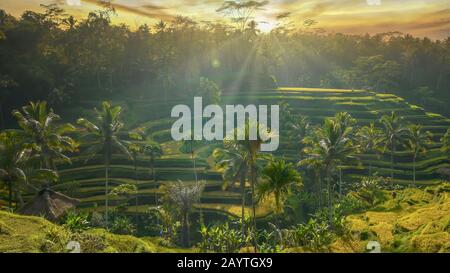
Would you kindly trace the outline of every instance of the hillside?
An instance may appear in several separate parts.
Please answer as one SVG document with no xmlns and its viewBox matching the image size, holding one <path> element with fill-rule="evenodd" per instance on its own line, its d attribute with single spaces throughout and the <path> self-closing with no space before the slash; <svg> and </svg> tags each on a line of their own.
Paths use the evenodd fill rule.
<svg viewBox="0 0 450 273">
<path fill-rule="evenodd" d="M 0 253 L 42 253 L 69 252 L 66 245 L 71 241 L 75 241 L 80 243 L 82 252 L 89 253 L 152 253 L 190 252 L 194 250 L 172 249 L 158 245 L 158 239 L 152 238 L 138 238 L 126 235 L 118 235 L 109 233 L 103 229 L 92 229 L 82 232 L 72 232 L 60 226 L 54 224 L 42 218 L 38 217 L 23 216 L 0 211 Z"/>
<path fill-rule="evenodd" d="M 450 184 L 444 184 L 440 186 L 430 186 L 423 190 L 411 188 L 395 191 L 395 198 L 392 193 L 385 190 L 383 200 L 371 209 L 362 213 L 350 215 L 346 219 L 348 234 L 335 240 L 331 245 L 317 250 L 294 248 L 285 250 L 285 252 L 309 252 L 313 251 L 328 252 L 367 252 L 366 247 L 369 241 L 376 241 L 380 243 L 382 252 L 450 252 Z M 67 243 L 72 240 L 80 242 L 83 252 L 145 252 L 149 253 L 162 252 L 194 252 L 199 250 L 193 248 L 189 249 L 171 248 L 160 246 L 156 238 L 137 238 L 132 236 L 116 235 L 109 233 L 102 229 L 94 229 L 79 233 L 73 233 L 63 228 L 38 217 L 21 216 L 0 211 L 0 252 L 67 252 L 66 247 Z"/>
<path fill-rule="evenodd" d="M 193 162 L 188 152 L 179 150 L 183 144 L 171 141 L 170 130 L 173 120 L 167 118 L 172 106 L 181 103 L 188 104 L 192 101 L 171 101 L 168 106 L 164 102 L 127 100 L 118 102 L 127 108 L 126 116 L 135 126 L 128 129 L 144 131 L 147 138 L 152 138 L 162 143 L 164 154 L 161 158 L 156 160 L 156 182 L 154 182 L 149 166 L 149 158 L 144 156 L 139 157 L 136 175 L 133 163 L 123 156 L 114 155 L 110 173 L 112 188 L 123 183 L 136 184 L 139 190 L 139 205 L 129 207 L 130 213 L 143 213 L 148 211 L 148 207 L 154 205 L 159 192 L 158 188 L 162 184 L 180 179 L 187 183 L 191 183 L 195 180 L 194 171 L 198 173 L 198 178 L 206 181 L 206 187 L 198 207 L 206 216 L 231 215 L 238 215 L 240 211 L 240 197 L 238 188 L 223 191 L 221 173 L 212 166 L 210 156 L 213 149 L 222 144 L 216 143 L 201 146 L 195 153 L 196 161 L 196 169 L 193 168 Z M 338 112 L 346 111 L 362 125 L 378 121 L 382 115 L 395 111 L 407 121 L 423 125 L 425 130 L 432 132 L 434 140 L 438 142 L 450 125 L 450 119 L 436 114 L 426 112 L 421 108 L 410 104 L 401 98 L 391 94 L 383 94 L 359 90 L 297 88 L 280 88 L 276 90 L 263 90 L 259 92 L 251 92 L 222 95 L 222 104 L 277 104 L 284 102 L 289 104 L 295 115 L 307 116 L 313 124 L 322 123 L 324 118 L 333 116 Z M 81 208 L 94 208 L 101 211 L 104 201 L 104 169 L 100 158 L 95 158 L 86 164 L 84 155 L 75 154 L 72 158 L 72 165 L 60 164 L 58 168 L 60 172 L 61 182 L 53 188 L 81 200 Z M 428 156 L 420 156 L 417 162 L 417 185 L 432 185 L 437 184 L 442 180 L 436 170 L 450 165 L 450 159 L 441 153 L 439 143 L 429 148 Z M 388 155 L 379 157 L 374 154 L 361 154 L 360 156 L 362 164 L 343 166 L 344 181 L 350 183 L 354 180 L 368 175 L 368 166 L 372 165 L 372 171 L 384 176 L 390 176 L 390 160 Z M 394 171 L 395 175 L 394 183 L 407 185 L 412 183 L 412 168 L 411 153 L 399 150 L 395 155 Z M 292 143 L 284 143 L 283 139 L 277 154 L 288 160 L 294 160 L 296 151 Z M 271 204 L 260 204 L 257 213 L 260 218 L 271 213 Z M 95 103 L 87 101 L 83 112 L 93 108 Z M 111 199 L 110 204 L 117 205 L 118 200 Z M 288 134 L 282 131 L 281 135 Z"/>
<path fill-rule="evenodd" d="M 339 239 L 330 247 L 331 251 L 338 252 L 359 252 L 364 251 L 369 241 L 376 241 L 380 243 L 382 252 L 424 252 L 422 253 L 450 252 L 450 184 L 447 183 L 440 186 L 428 187 L 424 190 L 409 188 L 402 191 L 398 191 L 394 199 L 391 192 L 385 192 L 385 201 L 378 204 L 368 211 L 360 214 L 351 215 L 347 217 L 347 224 L 352 240 Z"/>
</svg>

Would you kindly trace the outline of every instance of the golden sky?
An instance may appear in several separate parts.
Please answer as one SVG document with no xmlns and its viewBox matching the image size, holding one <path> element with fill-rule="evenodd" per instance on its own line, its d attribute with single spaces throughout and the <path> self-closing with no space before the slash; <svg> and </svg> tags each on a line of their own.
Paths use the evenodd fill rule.
<svg viewBox="0 0 450 273">
<path fill-rule="evenodd" d="M 281 14 L 289 15 L 283 21 L 300 24 L 306 19 L 313 19 L 319 22 L 316 26 L 323 28 L 330 32 L 340 32 L 356 34 L 361 33 L 375 33 L 393 31 L 398 31 L 422 37 L 426 36 L 435 39 L 442 39 L 450 36 L 450 0 L 271 0 L 267 6 L 256 13 L 256 20 L 260 22 L 260 28 L 264 31 L 268 31 L 279 23 L 277 17 Z M 177 15 L 188 16 L 197 20 L 208 20 L 223 19 L 223 16 L 216 12 L 224 0 L 113 0 L 117 14 L 112 21 L 119 23 L 126 23 L 132 27 L 138 26 L 145 23 L 152 24 L 162 19 L 167 21 Z M 39 5 L 57 3 L 69 13 L 77 17 L 85 17 L 89 11 L 100 9 L 97 0 L 0 0 L 0 7 L 10 13 L 17 16 L 25 10 L 39 10 Z"/>
</svg>

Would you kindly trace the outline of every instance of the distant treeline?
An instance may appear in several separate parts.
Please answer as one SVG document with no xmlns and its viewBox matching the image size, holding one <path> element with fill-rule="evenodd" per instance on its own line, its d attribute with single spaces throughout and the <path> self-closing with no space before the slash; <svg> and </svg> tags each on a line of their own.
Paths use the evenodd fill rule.
<svg viewBox="0 0 450 273">
<path fill-rule="evenodd" d="M 0 84 L 1 128 L 9 123 L 11 110 L 31 100 L 45 99 L 55 108 L 62 108 L 81 100 L 133 98 L 163 100 L 192 96 L 201 76 L 214 81 L 225 91 L 236 90 L 243 92 L 276 86 L 291 86 L 337 88 L 362 88 L 398 94 L 432 111 L 449 114 L 450 92 L 450 38 L 442 41 L 433 41 L 427 38 L 418 38 L 398 33 L 386 33 L 375 35 L 355 35 L 333 34 L 318 30 L 312 26 L 294 29 L 279 27 L 268 33 L 260 33 L 256 23 L 250 22 L 246 28 L 239 28 L 219 22 L 197 22 L 181 16 L 170 22 L 161 22 L 153 26 L 143 25 L 134 30 L 125 25 L 112 25 L 111 18 L 114 14 L 106 10 L 93 11 L 84 20 L 76 20 L 52 4 L 42 13 L 27 11 L 19 18 L 8 15 L 7 11 L 0 10 Z"/>
</svg>

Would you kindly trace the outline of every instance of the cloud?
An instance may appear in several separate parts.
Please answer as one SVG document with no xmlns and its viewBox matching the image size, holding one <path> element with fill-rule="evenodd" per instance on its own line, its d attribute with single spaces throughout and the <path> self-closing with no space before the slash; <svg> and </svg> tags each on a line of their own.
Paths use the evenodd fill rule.
<svg viewBox="0 0 450 273">
<path fill-rule="evenodd" d="M 165 20 L 170 20 L 175 18 L 175 16 L 166 12 L 167 8 L 165 7 L 153 4 L 146 4 L 139 6 L 132 6 L 118 3 L 114 2 L 110 2 L 111 6 L 118 12 L 122 11 L 154 19 Z M 96 0 L 82 0 L 83 2 L 87 2 L 96 5 L 100 7 L 102 6 L 100 1 Z"/>
<path fill-rule="evenodd" d="M 447 0 L 408 0 L 407 4 L 403 1 L 382 1 L 381 6 L 371 6 L 367 4 L 367 0 L 270 0 L 269 4 L 262 10 L 258 11 L 256 17 L 258 21 L 275 22 L 281 20 L 301 26 L 306 19 L 317 20 L 321 28 L 346 33 L 373 33 L 397 30 L 421 36 L 427 36 L 428 33 L 434 37 L 446 38 L 450 33 L 449 29 L 450 11 Z M 113 18 L 114 22 L 133 24 L 152 22 L 159 20 L 170 21 L 178 15 L 187 16 L 198 21 L 213 21 L 224 18 L 215 11 L 223 4 L 224 0 L 113 0 L 112 4 L 119 15 Z M 5 9 L 13 11 L 16 16 L 26 9 L 33 10 L 39 10 L 39 3 L 61 3 L 68 13 L 82 17 L 90 11 L 100 7 L 98 0 L 81 0 L 81 6 L 68 6 L 66 0 L 0 0 Z"/>
</svg>

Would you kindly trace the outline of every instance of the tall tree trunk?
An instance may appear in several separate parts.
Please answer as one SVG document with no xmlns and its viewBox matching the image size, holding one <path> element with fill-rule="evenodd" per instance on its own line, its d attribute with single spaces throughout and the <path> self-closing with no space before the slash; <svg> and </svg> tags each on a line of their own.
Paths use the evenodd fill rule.
<svg viewBox="0 0 450 273">
<path fill-rule="evenodd" d="M 109 205 L 109 168 L 109 162 L 107 162 L 105 169 L 105 224 L 107 231 L 108 229 L 109 225 L 109 217 L 108 213 Z"/>
<path fill-rule="evenodd" d="M 154 159 L 153 155 L 152 154 L 150 159 L 151 165 L 151 172 L 153 181 L 155 185 L 155 192 L 154 194 L 155 204 L 156 208 L 158 206 L 157 189 L 155 172 Z"/>
<path fill-rule="evenodd" d="M 331 178 L 331 174 L 329 168 L 327 168 L 326 175 L 327 184 L 328 198 L 328 207 L 329 223 L 332 228 L 333 228 L 333 220 L 332 222 L 333 217 L 333 213 L 332 208 L 333 210 L 332 197 L 332 193 Z"/>
<path fill-rule="evenodd" d="M 339 201 L 342 197 L 342 169 L 340 166 L 339 171 Z"/>
<path fill-rule="evenodd" d="M 329 218 L 329 222 L 331 226 L 332 224 L 332 201 L 331 184 L 331 180 L 329 177 L 327 180 L 328 202 Z"/>
<path fill-rule="evenodd" d="M 319 187 L 318 191 L 319 205 L 319 209 L 323 208 L 322 207 L 322 181 L 321 176 L 319 172 L 316 173 L 318 180 L 318 187 Z"/>
<path fill-rule="evenodd" d="M 241 227 L 242 239 L 245 239 L 245 174 L 241 174 L 240 182 L 241 192 Z"/>
<path fill-rule="evenodd" d="M 155 167 L 154 156 L 155 155 L 151 154 L 150 163 L 151 161 L 151 166 L 152 178 L 155 185 L 154 197 L 155 203 L 155 207 L 158 207 L 158 189 L 156 183 Z M 158 226 L 159 224 L 159 217 L 156 218 L 157 224 Z"/>
<path fill-rule="evenodd" d="M 184 247 L 189 247 L 189 227 L 188 214 L 189 213 L 185 212 L 183 214 L 183 222 L 182 226 L 183 234 L 183 238 L 182 242 Z"/>
<path fill-rule="evenodd" d="M 393 181 L 394 177 L 394 158 L 395 148 L 395 144 L 396 143 L 392 142 L 391 147 L 391 178 Z"/>
<path fill-rule="evenodd" d="M 196 162 L 195 155 L 194 151 L 192 151 L 191 155 L 193 162 L 194 172 L 194 176 L 196 183 L 198 180 L 196 166 Z"/>
<path fill-rule="evenodd" d="M 251 182 L 252 192 L 251 196 L 252 210 L 252 224 L 253 238 L 254 250 L 256 254 L 258 251 L 256 228 L 256 213 L 255 194 L 256 172 L 255 167 L 256 166 L 252 166 L 251 169 Z"/>
<path fill-rule="evenodd" d="M 136 190 L 137 190 L 135 198 L 135 217 L 136 227 L 138 227 L 137 222 L 138 224 L 138 193 L 139 189 L 138 187 L 137 170 L 137 155 L 135 156 L 134 165 L 134 174 Z"/>
<path fill-rule="evenodd" d="M 156 183 L 155 169 L 155 165 L 154 158 L 152 155 L 150 160 L 151 162 L 151 169 L 153 182 Z"/>
</svg>

